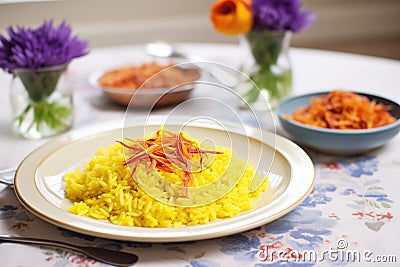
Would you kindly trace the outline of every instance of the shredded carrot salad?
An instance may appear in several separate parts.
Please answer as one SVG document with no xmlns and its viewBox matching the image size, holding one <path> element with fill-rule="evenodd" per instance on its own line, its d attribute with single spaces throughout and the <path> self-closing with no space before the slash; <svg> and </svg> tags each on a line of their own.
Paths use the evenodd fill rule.
<svg viewBox="0 0 400 267">
<path fill-rule="evenodd" d="M 342 129 L 346 130 L 361 129 L 368 129 L 383 126 L 395 122 L 396 120 L 388 111 L 388 107 L 382 104 L 379 104 L 374 101 L 370 101 L 367 97 L 355 93 L 338 90 L 335 90 L 318 98 L 312 98 L 308 106 L 296 109 L 292 115 L 284 115 L 285 118 L 313 126 L 332 129 Z"/>
</svg>

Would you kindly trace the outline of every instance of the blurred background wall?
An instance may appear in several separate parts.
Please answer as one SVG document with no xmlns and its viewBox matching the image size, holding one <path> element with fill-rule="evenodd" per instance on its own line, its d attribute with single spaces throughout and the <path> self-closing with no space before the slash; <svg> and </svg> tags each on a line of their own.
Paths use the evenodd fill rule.
<svg viewBox="0 0 400 267">
<path fill-rule="evenodd" d="M 0 32 L 4 33 L 7 26 L 12 25 L 37 26 L 42 23 L 43 19 L 53 19 L 58 23 L 64 19 L 73 26 L 74 30 L 81 38 L 89 40 L 91 47 L 137 43 L 158 40 L 177 42 L 220 42 L 235 43 L 238 39 L 234 36 L 227 36 L 217 33 L 212 27 L 209 17 L 209 10 L 214 0 L 158 0 L 154 1 L 142 0 L 67 0 L 43 1 L 20 3 L 6 3 L 13 0 L 0 1 L 0 28 Z M 303 8 L 311 8 L 318 16 L 316 23 L 306 30 L 293 37 L 292 46 L 350 52 L 391 58 L 400 59 L 400 0 L 303 0 Z"/>
</svg>

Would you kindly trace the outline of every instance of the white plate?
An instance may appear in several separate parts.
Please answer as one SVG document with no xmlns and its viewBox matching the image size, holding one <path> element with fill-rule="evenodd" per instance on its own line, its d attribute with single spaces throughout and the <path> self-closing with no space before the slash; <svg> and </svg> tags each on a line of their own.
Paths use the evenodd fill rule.
<svg viewBox="0 0 400 267">
<path fill-rule="evenodd" d="M 259 130 L 245 126 L 245 133 L 239 131 L 234 127 L 228 127 L 229 132 L 237 141 L 234 148 L 241 158 L 247 155 L 239 155 L 248 150 L 244 146 L 250 144 L 250 148 L 263 153 L 250 153 L 249 159 L 253 166 L 258 166 L 258 171 L 269 171 L 276 174 L 271 178 L 270 185 L 260 198 L 255 201 L 253 209 L 228 219 L 223 219 L 203 225 L 185 226 L 178 228 L 154 228 L 119 226 L 108 222 L 75 215 L 66 210 L 72 203 L 64 197 L 62 178 L 63 172 L 73 170 L 92 157 L 100 147 L 107 147 L 123 137 L 123 124 L 118 122 L 97 125 L 83 129 L 72 131 L 55 139 L 40 147 L 24 159 L 17 170 L 15 178 L 15 191 L 22 204 L 33 213 L 43 219 L 55 225 L 78 232 L 95 236 L 119 240 L 151 242 L 171 242 L 197 240 L 220 237 L 252 229 L 272 221 L 286 214 L 300 204 L 307 196 L 312 189 L 314 181 L 314 168 L 311 160 L 301 148 L 289 140 L 269 132 Z M 216 141 L 219 146 L 218 140 L 223 140 L 222 135 L 227 134 L 219 127 L 206 123 L 196 122 L 192 125 L 186 126 L 184 130 L 196 138 L 204 138 L 204 135 Z M 145 130 L 150 132 L 158 129 L 159 125 L 165 122 L 164 118 L 155 117 L 148 122 Z M 128 129 L 132 135 L 143 134 L 143 125 L 130 125 Z"/>
</svg>

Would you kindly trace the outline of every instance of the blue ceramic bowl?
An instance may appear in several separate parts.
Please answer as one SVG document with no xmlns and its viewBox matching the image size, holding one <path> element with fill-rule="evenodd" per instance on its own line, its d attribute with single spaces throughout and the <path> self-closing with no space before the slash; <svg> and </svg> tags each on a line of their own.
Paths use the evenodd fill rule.
<svg viewBox="0 0 400 267">
<path fill-rule="evenodd" d="M 284 100 L 277 106 L 277 114 L 280 122 L 285 131 L 298 143 L 322 152 L 333 154 L 348 155 L 360 154 L 381 146 L 385 144 L 391 139 L 398 134 L 400 127 L 400 107 L 398 103 L 392 101 L 379 96 L 356 92 L 355 93 L 365 96 L 372 100 L 390 107 L 389 112 L 398 120 L 388 125 L 371 129 L 359 130 L 343 130 L 329 129 L 314 127 L 283 118 L 284 114 L 291 115 L 297 108 L 309 105 L 311 97 L 319 97 L 330 92 L 327 91 L 291 97 Z"/>
</svg>

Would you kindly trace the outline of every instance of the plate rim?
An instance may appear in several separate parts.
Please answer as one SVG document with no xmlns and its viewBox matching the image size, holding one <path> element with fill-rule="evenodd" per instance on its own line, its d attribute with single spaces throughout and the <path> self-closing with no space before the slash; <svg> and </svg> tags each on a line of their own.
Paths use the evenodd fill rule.
<svg viewBox="0 0 400 267">
<path fill-rule="evenodd" d="M 30 153 L 19 165 L 16 172 L 14 189 L 18 199 L 28 210 L 40 218 L 54 225 L 77 232 L 98 237 L 125 241 L 148 242 L 179 242 L 200 240 L 220 237 L 246 231 L 271 222 L 283 216 L 301 204 L 311 191 L 315 182 L 315 174 L 313 162 L 304 150 L 288 139 L 265 130 L 261 131 L 250 126 L 245 126 L 253 130 L 269 135 L 273 134 L 275 138 L 275 150 L 289 163 L 291 175 L 289 184 L 282 194 L 266 206 L 272 206 L 273 213 L 266 217 L 261 211 L 264 207 L 249 212 L 237 220 L 238 216 L 217 221 L 202 225 L 188 226 L 177 228 L 144 228 L 128 226 L 115 225 L 76 215 L 68 212 L 47 201 L 37 189 L 35 179 L 39 167 L 45 158 L 33 158 L 37 155 L 45 154 L 44 157 L 48 156 L 47 150 L 52 148 L 55 143 L 63 143 L 67 145 L 73 141 L 78 141 L 83 138 L 90 137 L 93 132 L 101 134 L 121 129 L 121 134 L 124 127 L 123 123 L 114 121 L 95 124 L 79 129 L 73 130 L 51 140 Z M 26 193 L 21 182 L 25 174 L 33 174 L 32 182 L 36 191 L 46 202 L 42 205 L 51 205 L 50 209 L 56 209 L 56 216 L 47 214 L 43 209 L 32 203 Z M 155 116 L 150 121 L 151 125 L 158 124 L 163 120 L 165 116 Z M 298 191 L 299 177 L 303 177 L 307 177 L 305 186 L 300 183 L 301 192 Z M 36 162 L 34 170 L 26 170 L 31 161 Z M 297 193 L 296 199 L 284 198 L 290 193 Z M 302 175 L 296 175 L 295 171 L 299 172 L 301 166 Z M 104 223 L 105 229 L 96 229 Z M 107 130 L 98 132 L 99 129 L 104 129 L 105 125 Z M 61 215 L 65 216 L 68 220 L 62 220 Z M 289 191 L 296 188 L 296 192 Z M 250 221 L 250 215 L 254 215 Z M 96 227 L 90 227 L 93 223 Z M 135 231 L 139 228 L 142 231 Z M 62 148 L 58 145 L 57 149 Z M 55 218 L 58 214 L 59 219 Z"/>
</svg>

